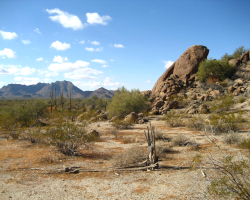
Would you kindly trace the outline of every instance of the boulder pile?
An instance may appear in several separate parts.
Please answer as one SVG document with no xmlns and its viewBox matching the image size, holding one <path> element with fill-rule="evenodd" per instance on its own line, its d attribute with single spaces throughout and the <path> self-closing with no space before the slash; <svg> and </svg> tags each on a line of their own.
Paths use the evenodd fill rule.
<svg viewBox="0 0 250 200">
<path fill-rule="evenodd" d="M 151 92 L 149 91 L 144 92 L 143 94 L 149 96 L 151 101 L 151 114 L 160 114 L 158 113 L 165 114 L 169 110 L 174 108 L 178 108 L 178 102 L 172 101 L 167 101 L 173 94 L 177 95 L 182 89 L 187 87 L 192 84 L 195 80 L 196 75 L 200 62 L 207 58 L 209 51 L 206 46 L 198 45 L 194 45 L 188 49 L 180 56 L 178 60 L 171 65 L 156 82 Z M 185 94 L 181 94 L 184 96 L 185 98 Z"/>
</svg>

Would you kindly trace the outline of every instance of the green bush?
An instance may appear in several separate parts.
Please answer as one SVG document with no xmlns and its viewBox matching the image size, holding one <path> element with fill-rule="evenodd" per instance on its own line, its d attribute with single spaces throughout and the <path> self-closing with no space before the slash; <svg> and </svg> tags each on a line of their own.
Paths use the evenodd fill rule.
<svg viewBox="0 0 250 200">
<path fill-rule="evenodd" d="M 227 61 L 231 59 L 235 59 L 239 58 L 247 51 L 249 51 L 249 49 L 245 49 L 244 46 L 240 46 L 240 47 L 236 49 L 232 55 L 230 55 L 227 53 L 222 56 L 221 60 Z"/>
<path fill-rule="evenodd" d="M 198 80 L 202 81 L 206 81 L 209 77 L 221 80 L 223 80 L 227 78 L 229 78 L 234 74 L 236 70 L 235 66 L 231 65 L 228 61 L 222 61 L 210 59 L 209 59 L 201 62 L 198 69 L 197 76 Z"/>
<path fill-rule="evenodd" d="M 134 112 L 138 113 L 143 112 L 147 109 L 148 105 L 148 101 L 147 97 L 142 96 L 139 90 L 133 90 L 129 91 L 124 87 L 122 87 L 118 89 L 113 97 L 111 102 L 109 103 L 107 107 L 107 111 L 108 111 L 110 116 L 117 116 L 121 118 L 123 118 L 127 115 L 132 112 Z"/>
<path fill-rule="evenodd" d="M 97 137 L 93 137 L 93 135 L 88 135 L 85 129 L 84 125 L 80 127 L 78 127 L 75 125 L 62 118 L 60 118 L 57 122 L 56 127 L 51 129 L 46 133 L 47 137 L 50 141 L 50 145 L 51 144 L 56 147 L 62 153 L 68 156 L 73 156 L 77 154 L 77 151 L 80 146 L 90 142 L 92 142 L 98 139 Z"/>
</svg>

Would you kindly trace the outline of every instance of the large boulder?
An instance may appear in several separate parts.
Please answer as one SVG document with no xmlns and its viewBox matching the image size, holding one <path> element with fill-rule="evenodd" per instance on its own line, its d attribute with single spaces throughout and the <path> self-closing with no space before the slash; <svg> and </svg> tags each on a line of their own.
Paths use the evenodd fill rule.
<svg viewBox="0 0 250 200">
<path fill-rule="evenodd" d="M 177 78 L 180 83 L 178 86 L 181 85 L 185 84 L 184 86 L 189 82 L 187 82 L 190 78 L 194 79 L 194 75 L 197 73 L 200 62 L 207 58 L 209 51 L 206 46 L 199 45 L 195 45 L 193 46 L 192 46 L 188 49 L 180 56 L 178 60 L 173 63 L 163 74 L 157 81 L 154 86 L 152 90 L 152 95 L 157 95 L 164 91 L 164 93 L 165 93 L 172 90 L 168 89 L 168 88 L 173 86 L 173 81 L 175 82 L 175 80 L 170 80 L 164 86 L 164 82 L 171 76 Z M 179 81 L 181 80 L 182 82 Z"/>
</svg>

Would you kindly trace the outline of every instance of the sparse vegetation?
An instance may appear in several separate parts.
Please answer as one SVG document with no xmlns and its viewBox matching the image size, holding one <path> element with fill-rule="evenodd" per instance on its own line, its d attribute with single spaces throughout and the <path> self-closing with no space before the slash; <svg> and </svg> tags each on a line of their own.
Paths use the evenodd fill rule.
<svg viewBox="0 0 250 200">
<path fill-rule="evenodd" d="M 181 134 L 178 134 L 177 136 L 172 139 L 172 141 L 171 141 L 174 146 L 184 146 L 184 142 L 185 143 L 189 141 L 189 137 L 188 139 L 185 135 Z"/>
<path fill-rule="evenodd" d="M 241 138 L 239 134 L 239 133 L 232 131 L 230 131 L 224 135 L 224 143 L 232 145 L 233 144 L 240 144 Z"/>
</svg>

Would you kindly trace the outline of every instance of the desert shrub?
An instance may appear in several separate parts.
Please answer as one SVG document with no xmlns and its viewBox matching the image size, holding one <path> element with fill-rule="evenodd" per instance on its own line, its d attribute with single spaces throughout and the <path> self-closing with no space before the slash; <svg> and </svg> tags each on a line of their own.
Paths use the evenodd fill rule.
<svg viewBox="0 0 250 200">
<path fill-rule="evenodd" d="M 217 101 L 213 101 L 210 107 L 210 111 L 213 112 L 221 113 L 225 113 L 226 110 L 227 112 L 234 103 L 235 103 L 233 99 L 233 96 L 231 95 L 225 95 L 227 96 L 223 96 L 217 99 L 215 100 Z"/>
<path fill-rule="evenodd" d="M 144 112 L 148 106 L 148 101 L 147 97 L 141 95 L 141 94 L 139 90 L 133 90 L 129 91 L 124 87 L 120 87 L 116 92 L 111 101 L 108 105 L 107 107 L 107 111 L 108 111 L 110 116 L 120 116 L 118 117 L 123 118 L 127 115 L 132 112 L 141 113 L 139 112 Z"/>
<path fill-rule="evenodd" d="M 92 118 L 96 118 L 98 114 L 97 115 L 96 110 L 91 110 L 84 112 L 81 116 L 81 120 L 90 120 Z"/>
<path fill-rule="evenodd" d="M 116 167 L 127 167 L 141 162 L 145 160 L 146 160 L 146 154 L 144 152 L 142 147 L 134 146 L 128 149 L 124 152 L 120 154 L 115 155 L 113 158 L 113 166 Z"/>
<path fill-rule="evenodd" d="M 133 121 L 129 121 L 121 120 L 118 118 L 117 119 L 113 121 L 111 125 L 117 129 L 131 129 L 133 127 L 134 123 Z"/>
<path fill-rule="evenodd" d="M 162 120 L 165 120 L 168 126 L 173 127 L 177 127 L 184 126 L 184 123 L 181 115 L 177 114 L 176 111 L 172 110 L 168 112 L 163 116 Z"/>
<path fill-rule="evenodd" d="M 93 141 L 97 140 L 99 138 L 92 136 L 94 135 L 88 135 L 84 127 L 85 126 L 78 127 L 75 125 L 66 121 L 61 118 L 58 121 L 55 128 L 53 128 L 47 131 L 47 133 L 46 133 L 50 140 L 50 144 L 51 144 L 56 147 L 59 151 L 60 152 L 68 156 L 73 156 L 77 154 L 77 151 L 80 146 Z"/>
<path fill-rule="evenodd" d="M 210 59 L 209 59 L 201 62 L 198 69 L 197 76 L 198 80 L 202 81 L 206 81 L 209 77 L 212 77 L 219 80 L 222 80 L 226 78 L 230 78 L 235 72 L 236 71 L 235 66 L 231 65 L 228 61 L 222 61 Z"/>
<path fill-rule="evenodd" d="M 156 149 L 157 155 L 160 159 L 161 158 L 166 156 L 166 154 L 170 154 L 175 152 L 172 147 L 166 145 L 165 142 L 161 141 L 158 141 L 156 144 Z"/>
<path fill-rule="evenodd" d="M 172 141 L 171 141 L 174 146 L 184 146 L 184 143 L 188 142 L 189 140 L 190 139 L 185 136 L 181 134 L 178 134 L 177 136 L 172 139 Z"/>
<path fill-rule="evenodd" d="M 222 162 L 216 162 L 216 164 L 215 164 L 218 169 L 218 173 L 220 174 L 220 178 L 215 179 L 211 183 L 207 188 L 208 194 L 211 195 L 219 197 L 221 199 L 246 199 L 244 200 L 250 199 L 250 180 L 249 159 L 242 160 L 238 161 L 233 161 L 234 157 L 230 156 L 223 158 Z"/>
<path fill-rule="evenodd" d="M 235 114 L 235 113 L 228 114 L 224 114 L 218 113 L 220 114 L 214 114 L 210 115 L 208 124 L 210 125 L 211 129 L 213 129 L 214 133 L 222 133 L 222 132 L 226 133 L 230 131 L 236 131 L 241 129 L 242 127 L 242 122 L 243 124 L 246 120 L 242 117 L 242 113 Z"/>
<path fill-rule="evenodd" d="M 232 145 L 233 144 L 240 144 L 241 138 L 238 132 L 230 131 L 228 133 L 224 135 L 223 141 L 224 143 Z"/>
<path fill-rule="evenodd" d="M 221 60 L 223 60 L 227 61 L 231 59 L 236 59 L 241 57 L 245 52 L 250 50 L 250 49 L 245 49 L 244 46 L 240 46 L 240 47 L 236 49 L 232 55 L 230 55 L 227 53 L 222 56 Z"/>
<path fill-rule="evenodd" d="M 114 134 L 114 136 L 116 139 L 119 133 L 119 130 L 116 128 L 112 128 L 110 132 L 113 136 Z"/>
<path fill-rule="evenodd" d="M 155 140 L 165 140 L 165 137 L 163 132 L 158 130 L 155 130 Z"/>
<path fill-rule="evenodd" d="M 242 96 L 240 96 L 238 100 L 240 104 L 241 103 L 244 103 L 246 101 L 246 97 Z"/>
<path fill-rule="evenodd" d="M 188 119 L 185 123 L 185 125 L 186 127 L 194 130 L 199 131 L 203 130 L 205 125 L 205 122 L 202 118 L 195 117 Z"/>
</svg>

